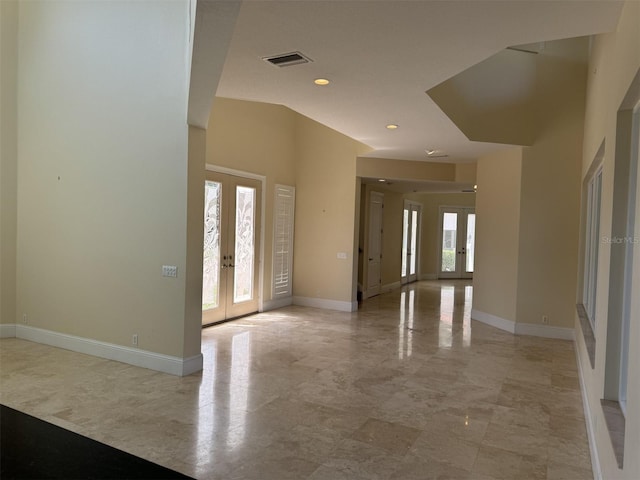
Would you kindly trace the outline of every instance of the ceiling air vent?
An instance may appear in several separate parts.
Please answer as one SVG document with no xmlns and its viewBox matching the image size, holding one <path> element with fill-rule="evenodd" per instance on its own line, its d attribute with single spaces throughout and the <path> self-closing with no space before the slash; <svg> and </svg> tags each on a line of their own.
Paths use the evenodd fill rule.
<svg viewBox="0 0 640 480">
<path fill-rule="evenodd" d="M 292 52 L 290 53 L 282 54 L 277 56 L 263 57 L 263 61 L 264 60 L 271 64 L 279 67 L 283 67 L 296 65 L 313 62 L 313 61 L 299 52 Z"/>
</svg>

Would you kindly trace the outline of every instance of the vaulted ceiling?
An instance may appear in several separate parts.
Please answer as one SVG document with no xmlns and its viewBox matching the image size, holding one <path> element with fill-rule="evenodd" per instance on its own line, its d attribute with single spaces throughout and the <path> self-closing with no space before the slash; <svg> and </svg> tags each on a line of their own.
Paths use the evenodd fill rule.
<svg viewBox="0 0 640 480">
<path fill-rule="evenodd" d="M 218 96 L 284 105 L 374 148 L 371 156 L 415 160 L 431 160 L 424 150 L 436 150 L 449 155 L 437 161 L 468 161 L 503 145 L 469 140 L 426 92 L 447 80 L 511 46 L 605 33 L 614 30 L 621 10 L 622 2 L 609 0 L 530 1 L 526 0 L 496 1 L 473 0 L 465 1 L 316 1 L 312 0 L 280 1 L 263 0 L 242 2 L 217 91 Z M 301 65 L 276 67 L 262 58 L 294 51 L 300 52 L 313 61 Z M 500 95 L 513 95 L 512 90 L 492 88 L 493 101 L 500 101 Z M 324 87 L 313 84 L 315 78 L 327 78 L 332 82 Z M 384 127 L 390 123 L 400 127 L 391 131 Z"/>
</svg>

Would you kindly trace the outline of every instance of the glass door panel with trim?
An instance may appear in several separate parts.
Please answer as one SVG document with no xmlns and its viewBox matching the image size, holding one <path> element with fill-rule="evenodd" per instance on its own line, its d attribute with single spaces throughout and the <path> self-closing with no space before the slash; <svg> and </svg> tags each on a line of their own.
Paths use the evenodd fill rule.
<svg viewBox="0 0 640 480">
<path fill-rule="evenodd" d="M 417 277 L 419 250 L 418 252 L 421 206 L 418 204 L 406 202 L 403 212 L 403 235 L 402 250 L 401 273 L 401 284 L 417 281 Z"/>
<path fill-rule="evenodd" d="M 475 237 L 475 208 L 448 208 L 442 207 L 440 215 L 440 233 L 439 278 L 472 278 L 474 269 Z"/>
<path fill-rule="evenodd" d="M 204 233 L 203 269 L 202 320 L 203 325 L 219 322 L 258 311 L 258 267 L 260 204 L 261 194 L 259 181 L 240 177 L 212 172 L 207 172 L 205 187 Z"/>
</svg>

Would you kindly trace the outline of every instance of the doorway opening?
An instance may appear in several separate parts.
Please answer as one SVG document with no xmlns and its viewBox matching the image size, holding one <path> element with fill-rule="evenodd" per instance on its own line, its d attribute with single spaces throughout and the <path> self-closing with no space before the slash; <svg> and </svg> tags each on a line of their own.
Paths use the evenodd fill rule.
<svg viewBox="0 0 640 480">
<path fill-rule="evenodd" d="M 202 325 L 209 325 L 257 312 L 259 308 L 259 266 L 262 183 L 258 180 L 218 172 L 208 171 L 206 175 L 205 188 L 202 315 Z"/>
<path fill-rule="evenodd" d="M 440 207 L 440 228 L 439 269 L 438 278 L 473 278 L 475 247 L 475 208 L 467 207 Z"/>
<path fill-rule="evenodd" d="M 403 214 L 403 230 L 401 272 L 401 284 L 411 283 L 417 280 L 418 276 L 421 215 L 421 204 L 414 202 L 405 199 Z"/>
</svg>

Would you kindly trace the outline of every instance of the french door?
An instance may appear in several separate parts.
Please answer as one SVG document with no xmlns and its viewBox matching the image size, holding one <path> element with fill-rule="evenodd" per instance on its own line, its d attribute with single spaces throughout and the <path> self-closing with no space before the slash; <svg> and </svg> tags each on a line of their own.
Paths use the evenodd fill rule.
<svg viewBox="0 0 640 480">
<path fill-rule="evenodd" d="M 421 215 L 421 205 L 406 200 L 403 212 L 403 238 L 402 249 L 401 272 L 401 283 L 403 284 L 412 282 L 417 280 L 418 273 L 419 247 L 419 238 Z"/>
<path fill-rule="evenodd" d="M 475 208 L 462 208 L 440 207 L 440 244 L 439 267 L 439 278 L 472 278 L 474 269 L 475 237 Z"/>
<path fill-rule="evenodd" d="M 261 183 L 256 180 L 213 172 L 207 172 L 205 187 L 204 235 L 203 269 L 202 324 L 207 325 L 258 311 L 258 261 L 261 202 Z"/>
</svg>

